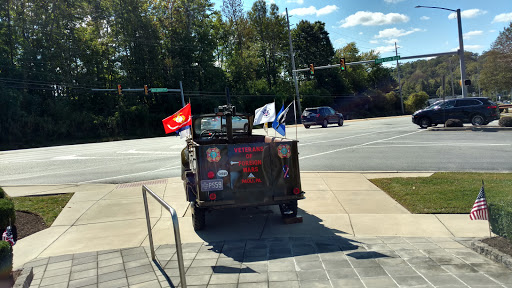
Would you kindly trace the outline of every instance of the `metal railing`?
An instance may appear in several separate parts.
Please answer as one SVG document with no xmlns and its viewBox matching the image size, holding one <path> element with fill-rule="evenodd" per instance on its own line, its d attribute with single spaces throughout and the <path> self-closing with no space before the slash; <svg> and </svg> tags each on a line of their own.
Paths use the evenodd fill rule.
<svg viewBox="0 0 512 288">
<path fill-rule="evenodd" d="M 142 185 L 142 191 L 143 197 L 148 231 L 149 243 L 150 241 L 151 256 L 153 261 L 156 261 L 156 259 L 153 242 L 151 225 L 149 213 L 147 197 L 146 194 L 149 193 L 152 197 L 169 211 L 171 215 L 174 231 L 176 250 L 178 261 L 178 265 L 180 276 L 181 283 L 180 287 L 187 288 L 186 282 L 184 266 L 183 255 L 179 228 L 179 224 L 177 215 L 176 210 L 167 203 L 152 191 L 145 185 Z"/>
</svg>

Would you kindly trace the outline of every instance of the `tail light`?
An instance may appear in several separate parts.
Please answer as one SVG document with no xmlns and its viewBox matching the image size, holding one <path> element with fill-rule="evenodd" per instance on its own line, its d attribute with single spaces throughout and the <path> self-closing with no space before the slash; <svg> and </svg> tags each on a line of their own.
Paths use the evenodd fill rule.
<svg viewBox="0 0 512 288">
<path fill-rule="evenodd" d="M 316 117 L 320 117 L 320 114 L 316 114 Z"/>
<path fill-rule="evenodd" d="M 297 195 L 301 193 L 300 189 L 298 188 L 294 188 L 293 190 L 293 194 Z"/>
<path fill-rule="evenodd" d="M 214 200 L 216 200 L 216 193 L 210 193 L 209 195 L 209 199 L 213 201 Z"/>
<path fill-rule="evenodd" d="M 215 177 L 215 173 L 213 171 L 209 171 L 207 175 L 207 176 L 209 179 L 213 179 Z"/>
<path fill-rule="evenodd" d="M 492 106 L 488 106 L 487 109 L 495 109 L 498 107 L 494 105 Z"/>
</svg>

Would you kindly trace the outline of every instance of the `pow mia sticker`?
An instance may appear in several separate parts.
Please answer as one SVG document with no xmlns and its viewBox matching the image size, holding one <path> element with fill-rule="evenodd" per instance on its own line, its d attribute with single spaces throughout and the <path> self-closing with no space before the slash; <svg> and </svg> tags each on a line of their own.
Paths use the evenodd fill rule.
<svg viewBox="0 0 512 288">
<path fill-rule="evenodd" d="M 277 151 L 278 149 L 278 154 L 280 158 L 289 158 L 291 153 L 290 150 L 290 145 L 286 144 L 282 144 L 278 146 Z"/>
<path fill-rule="evenodd" d="M 209 148 L 206 153 L 207 155 L 207 160 L 210 162 L 218 162 L 221 158 L 220 151 L 218 148 L 214 147 L 213 148 Z"/>
</svg>

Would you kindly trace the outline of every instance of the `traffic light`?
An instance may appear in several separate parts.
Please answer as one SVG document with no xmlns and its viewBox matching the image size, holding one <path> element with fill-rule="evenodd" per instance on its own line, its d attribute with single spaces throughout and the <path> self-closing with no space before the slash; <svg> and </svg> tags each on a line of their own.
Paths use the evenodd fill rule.
<svg viewBox="0 0 512 288">
<path fill-rule="evenodd" d="M 343 57 L 341 58 L 340 59 L 340 65 L 341 71 L 345 71 L 346 69 L 345 62 L 345 58 Z"/>
<path fill-rule="evenodd" d="M 314 75 L 314 66 L 315 65 L 311 64 L 309 66 L 310 71 L 310 75 Z"/>
<path fill-rule="evenodd" d="M 146 85 L 144 85 L 144 89 L 145 95 L 148 95 L 148 86 Z"/>
<path fill-rule="evenodd" d="M 117 85 L 118 94 L 121 95 L 122 95 L 122 88 L 120 84 Z"/>
</svg>

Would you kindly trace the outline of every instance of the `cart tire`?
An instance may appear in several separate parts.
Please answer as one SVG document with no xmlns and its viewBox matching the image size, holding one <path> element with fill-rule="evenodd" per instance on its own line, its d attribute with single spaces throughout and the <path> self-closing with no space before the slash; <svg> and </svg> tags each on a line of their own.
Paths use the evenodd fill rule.
<svg viewBox="0 0 512 288">
<path fill-rule="evenodd" d="M 193 226 L 194 230 L 197 231 L 204 229 L 205 225 L 205 209 L 200 208 L 196 206 L 192 201 L 191 203 L 191 207 Z"/>
<path fill-rule="evenodd" d="M 292 217 L 296 217 L 297 215 L 297 208 L 298 210 L 297 200 L 294 200 L 285 204 L 280 204 L 279 206 L 282 217 L 290 218 Z M 284 214 L 285 210 L 283 206 L 284 205 L 286 205 L 288 209 L 292 211 L 292 213 L 290 214 Z"/>
</svg>

